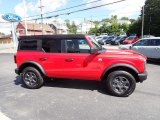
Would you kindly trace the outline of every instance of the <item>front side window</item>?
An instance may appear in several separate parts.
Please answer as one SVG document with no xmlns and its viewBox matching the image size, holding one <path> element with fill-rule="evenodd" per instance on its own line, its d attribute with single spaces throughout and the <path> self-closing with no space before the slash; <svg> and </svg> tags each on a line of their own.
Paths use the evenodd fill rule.
<svg viewBox="0 0 160 120">
<path fill-rule="evenodd" d="M 38 50 L 38 44 L 37 40 L 22 40 L 21 42 L 20 40 L 19 49 L 20 50 L 27 50 L 25 51 L 32 50 L 30 51 L 34 50 Z"/>
<path fill-rule="evenodd" d="M 149 40 L 144 40 L 146 39 L 142 40 L 141 40 L 135 43 L 133 46 L 148 46 L 149 44 Z"/>
<path fill-rule="evenodd" d="M 63 52 L 68 53 L 89 53 L 90 49 L 90 48 L 86 40 L 84 39 L 68 39 L 66 40 L 61 40 L 61 46 L 63 47 L 62 50 L 63 48 L 62 52 L 65 53 Z"/>
</svg>

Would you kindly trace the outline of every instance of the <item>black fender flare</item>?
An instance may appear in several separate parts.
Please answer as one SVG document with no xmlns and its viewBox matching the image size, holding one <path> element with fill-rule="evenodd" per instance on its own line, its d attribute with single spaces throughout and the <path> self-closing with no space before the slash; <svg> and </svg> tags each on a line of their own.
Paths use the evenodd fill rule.
<svg viewBox="0 0 160 120">
<path fill-rule="evenodd" d="M 20 74 L 21 73 L 23 68 L 27 65 L 29 64 L 35 66 L 39 69 L 42 74 L 46 76 L 46 74 L 42 66 L 38 63 L 34 61 L 26 61 L 28 62 L 24 62 L 23 65 L 22 63 L 18 69 L 18 74 Z"/>
<path fill-rule="evenodd" d="M 116 64 L 112 65 L 106 68 L 103 72 L 101 76 L 101 80 L 105 74 L 110 70 L 117 67 L 125 67 L 131 69 L 136 73 L 138 74 L 139 72 L 134 66 L 127 64 Z"/>
</svg>

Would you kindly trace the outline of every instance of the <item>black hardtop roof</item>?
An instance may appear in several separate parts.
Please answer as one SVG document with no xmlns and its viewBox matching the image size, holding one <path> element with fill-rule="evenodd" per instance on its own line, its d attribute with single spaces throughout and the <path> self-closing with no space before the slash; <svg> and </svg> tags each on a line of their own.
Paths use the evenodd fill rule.
<svg viewBox="0 0 160 120">
<path fill-rule="evenodd" d="M 50 38 L 63 39 L 72 39 L 81 38 L 85 38 L 85 35 L 83 34 L 68 34 L 64 35 L 40 35 L 26 36 L 21 36 L 20 35 L 19 40 L 24 40 L 28 39 L 26 40 L 33 39 L 31 40 L 36 39 L 41 39 Z"/>
</svg>

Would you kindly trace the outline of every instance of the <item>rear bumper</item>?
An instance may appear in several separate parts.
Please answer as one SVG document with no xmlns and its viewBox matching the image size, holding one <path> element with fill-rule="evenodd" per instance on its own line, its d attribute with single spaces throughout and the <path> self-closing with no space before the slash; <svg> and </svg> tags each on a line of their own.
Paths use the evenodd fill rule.
<svg viewBox="0 0 160 120">
<path fill-rule="evenodd" d="M 144 73 L 138 74 L 138 75 L 140 82 L 142 82 L 147 79 L 148 73 L 145 71 Z"/>
</svg>

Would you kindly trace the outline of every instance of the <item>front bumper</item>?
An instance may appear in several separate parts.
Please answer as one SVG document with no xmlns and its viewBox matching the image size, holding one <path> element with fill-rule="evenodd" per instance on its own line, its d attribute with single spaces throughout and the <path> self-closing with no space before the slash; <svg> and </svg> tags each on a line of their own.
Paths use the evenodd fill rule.
<svg viewBox="0 0 160 120">
<path fill-rule="evenodd" d="M 138 75 L 140 82 L 142 82 L 147 79 L 148 73 L 145 71 L 144 73 L 138 74 Z"/>
<path fill-rule="evenodd" d="M 17 74 L 19 74 L 19 71 L 17 67 L 15 70 L 16 75 Z"/>
</svg>

